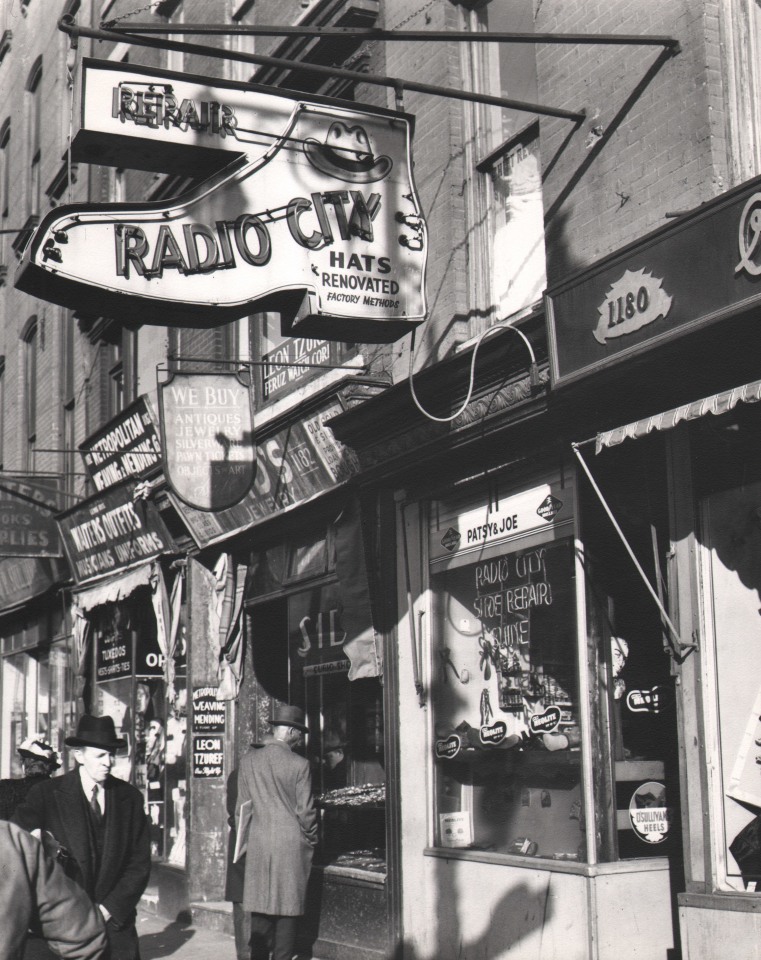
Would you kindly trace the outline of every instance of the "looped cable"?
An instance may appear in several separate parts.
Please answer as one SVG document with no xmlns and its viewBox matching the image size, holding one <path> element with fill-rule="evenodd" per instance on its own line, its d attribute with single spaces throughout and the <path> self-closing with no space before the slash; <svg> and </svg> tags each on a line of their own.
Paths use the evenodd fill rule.
<svg viewBox="0 0 761 960">
<path fill-rule="evenodd" d="M 508 329 L 517 334 L 524 342 L 529 352 L 531 364 L 530 374 L 532 385 L 538 383 L 538 373 L 536 357 L 532 346 L 527 336 L 519 329 L 506 320 L 495 324 L 485 330 L 478 338 L 474 346 L 471 361 L 468 392 L 460 408 L 452 415 L 445 417 L 439 417 L 430 413 L 423 408 L 416 394 L 414 384 L 414 364 L 416 353 L 414 330 L 412 336 L 412 348 L 410 352 L 409 380 L 411 393 L 414 404 L 421 413 L 429 419 L 441 423 L 448 423 L 460 416 L 470 402 L 474 387 L 474 377 L 475 363 L 478 350 L 483 340 L 492 333 Z"/>
</svg>

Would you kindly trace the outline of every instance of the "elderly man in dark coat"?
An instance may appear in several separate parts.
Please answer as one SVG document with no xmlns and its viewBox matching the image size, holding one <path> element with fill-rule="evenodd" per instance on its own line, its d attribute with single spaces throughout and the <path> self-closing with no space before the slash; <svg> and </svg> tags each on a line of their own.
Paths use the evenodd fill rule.
<svg viewBox="0 0 761 960">
<path fill-rule="evenodd" d="M 68 960 L 99 960 L 104 954 L 107 943 L 103 919 L 82 889 L 66 876 L 62 867 L 46 855 L 40 842 L 16 825 L 3 820 L 0 824 L 0 901 L 2 905 L 2 923 L 0 927 L 0 960 L 16 960 L 21 954 L 31 925 L 56 954 Z"/>
<path fill-rule="evenodd" d="M 294 952 L 297 918 L 305 912 L 306 894 L 314 847 L 317 841 L 317 823 L 308 761 L 292 751 L 302 742 L 306 728 L 303 711 L 294 706 L 279 706 L 271 722 L 273 733 L 260 749 L 250 751 L 241 760 L 239 768 L 237 810 L 239 823 L 241 806 L 247 801 L 251 801 L 251 820 L 248 834 L 243 899 L 243 909 L 251 912 L 251 960 L 267 960 L 271 943 L 272 960 L 291 960 Z"/>
<path fill-rule="evenodd" d="M 139 947 L 135 925 L 136 907 L 149 879 L 151 863 L 148 821 L 144 811 L 142 794 L 133 786 L 110 775 L 116 750 L 127 744 L 116 736 L 113 718 L 83 715 L 80 719 L 76 735 L 65 740 L 72 747 L 79 768 L 63 776 L 44 781 L 31 789 L 24 803 L 17 808 L 12 820 L 29 831 L 40 831 L 44 842 L 56 845 L 69 874 L 85 891 L 99 908 L 106 923 L 110 960 L 139 960 Z"/>
</svg>

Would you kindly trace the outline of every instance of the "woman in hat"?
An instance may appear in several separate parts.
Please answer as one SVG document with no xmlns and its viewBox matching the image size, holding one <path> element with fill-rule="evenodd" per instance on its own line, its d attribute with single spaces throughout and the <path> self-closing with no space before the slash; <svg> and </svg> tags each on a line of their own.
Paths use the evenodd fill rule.
<svg viewBox="0 0 761 960">
<path fill-rule="evenodd" d="M 148 820 L 144 812 L 142 795 L 135 787 L 110 775 L 116 751 L 127 744 L 117 737 L 112 717 L 84 715 L 80 718 L 76 734 L 65 741 L 72 749 L 78 767 L 71 772 L 35 785 L 14 814 L 13 821 L 30 831 L 39 831 L 48 846 L 56 848 L 70 875 L 87 893 L 100 910 L 106 923 L 110 960 L 139 960 L 139 947 L 135 925 L 136 907 L 149 879 L 151 862 Z"/>
<path fill-rule="evenodd" d="M 25 798 L 31 787 L 42 780 L 49 779 L 60 766 L 58 755 L 51 745 L 46 742 L 42 734 L 36 733 L 25 739 L 17 748 L 23 768 L 23 778 L 0 780 L 0 819 L 6 820 L 11 818 L 16 808 Z"/>
</svg>

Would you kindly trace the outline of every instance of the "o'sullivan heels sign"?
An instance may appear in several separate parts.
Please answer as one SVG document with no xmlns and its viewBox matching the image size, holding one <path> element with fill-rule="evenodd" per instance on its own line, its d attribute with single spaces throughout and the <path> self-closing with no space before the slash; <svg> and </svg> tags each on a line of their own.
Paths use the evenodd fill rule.
<svg viewBox="0 0 761 960">
<path fill-rule="evenodd" d="M 85 60 L 79 83 L 79 128 L 71 146 L 74 160 L 203 176 L 196 188 L 172 202 L 63 205 L 45 217 L 27 247 L 16 275 L 16 286 L 33 295 L 74 308 L 103 313 L 123 321 L 186 326 L 212 326 L 261 310 L 280 310 L 285 332 L 357 342 L 389 342 L 409 331 L 426 317 L 424 282 L 427 246 L 426 228 L 412 179 L 410 156 L 412 118 L 392 111 L 356 110 L 344 103 L 123 64 Z"/>
</svg>

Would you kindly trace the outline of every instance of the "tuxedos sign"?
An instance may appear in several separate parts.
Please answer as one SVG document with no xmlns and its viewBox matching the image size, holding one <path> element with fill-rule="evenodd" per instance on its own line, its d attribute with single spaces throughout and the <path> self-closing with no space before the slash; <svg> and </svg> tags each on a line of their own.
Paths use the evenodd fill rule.
<svg viewBox="0 0 761 960">
<path fill-rule="evenodd" d="M 24 254 L 15 282 L 20 289 L 51 301 L 132 322 L 187 326 L 213 326 L 262 310 L 280 310 L 285 332 L 358 342 L 389 342 L 412 330 L 426 315 L 424 280 L 427 245 L 426 228 L 412 179 L 410 155 L 412 119 L 392 111 L 348 108 L 344 103 L 125 64 L 84 60 L 81 71 L 79 129 L 72 143 L 74 160 L 209 176 L 177 200 L 145 203 L 79 204 L 60 207 L 44 218 Z"/>
</svg>

